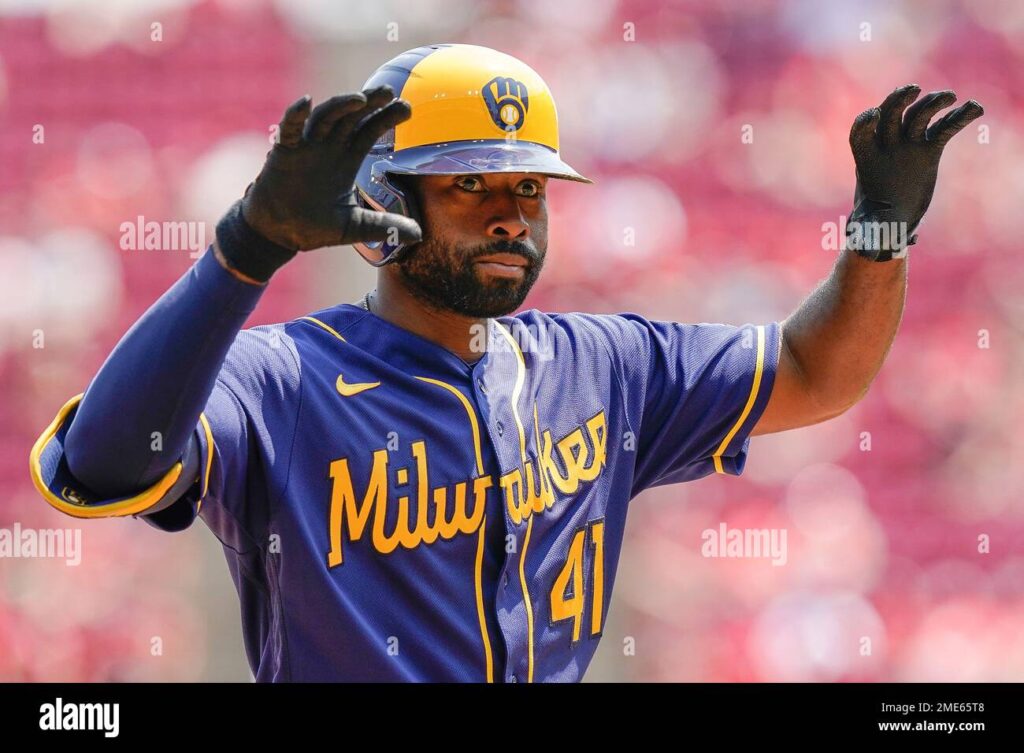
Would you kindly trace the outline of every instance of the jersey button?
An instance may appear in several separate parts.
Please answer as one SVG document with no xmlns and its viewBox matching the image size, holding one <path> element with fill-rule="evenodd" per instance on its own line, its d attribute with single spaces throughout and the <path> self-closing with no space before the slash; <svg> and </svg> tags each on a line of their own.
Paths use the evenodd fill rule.
<svg viewBox="0 0 1024 753">
<path fill-rule="evenodd" d="M 498 421 L 496 425 L 496 428 L 499 436 L 503 436 L 503 426 L 502 422 Z"/>
<path fill-rule="evenodd" d="M 486 395 L 487 391 L 485 387 L 484 383 L 482 379 L 478 380 L 478 386 L 480 393 Z"/>
<path fill-rule="evenodd" d="M 516 683 L 518 682 L 518 679 L 516 675 L 512 675 L 509 682 Z"/>
<path fill-rule="evenodd" d="M 506 572 L 503 576 L 503 587 L 507 589 L 508 587 L 509 582 L 509 578 L 507 573 Z"/>
</svg>

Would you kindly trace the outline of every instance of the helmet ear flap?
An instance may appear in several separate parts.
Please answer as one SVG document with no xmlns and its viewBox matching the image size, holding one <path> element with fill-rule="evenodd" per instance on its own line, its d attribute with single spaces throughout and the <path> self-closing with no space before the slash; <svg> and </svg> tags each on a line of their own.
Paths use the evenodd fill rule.
<svg viewBox="0 0 1024 753">
<path fill-rule="evenodd" d="M 398 174 L 389 174 L 387 178 L 393 189 L 400 193 L 405 210 L 403 214 L 420 224 L 421 231 L 425 231 L 419 204 L 417 187 L 411 176 Z M 399 261 L 409 253 L 411 246 L 416 244 L 400 244 L 388 257 L 386 263 L 394 263 Z"/>
<path fill-rule="evenodd" d="M 382 171 L 377 174 L 371 160 L 367 159 L 357 180 L 356 192 L 357 202 L 360 207 L 376 212 L 394 212 L 411 218 L 423 227 L 415 182 L 410 176 Z M 373 266 L 379 267 L 398 261 L 407 254 L 411 244 L 398 243 L 393 245 L 386 240 L 371 242 L 357 242 L 352 244 L 356 251 Z"/>
<path fill-rule="evenodd" d="M 417 188 L 412 176 L 400 174 L 391 174 L 388 176 L 390 181 L 403 195 L 408 216 L 419 224 L 423 230 L 422 214 L 420 210 L 419 199 Z"/>
</svg>

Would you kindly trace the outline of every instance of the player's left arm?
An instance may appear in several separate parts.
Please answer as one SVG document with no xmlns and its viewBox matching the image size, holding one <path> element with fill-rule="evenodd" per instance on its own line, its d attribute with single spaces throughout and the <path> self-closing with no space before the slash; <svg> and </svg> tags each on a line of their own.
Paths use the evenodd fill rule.
<svg viewBox="0 0 1024 753">
<path fill-rule="evenodd" d="M 783 324 L 776 380 L 767 406 L 751 434 L 766 434 L 818 423 L 842 414 L 864 397 L 889 352 L 902 316 L 907 286 L 907 247 L 916 241 L 915 232 L 931 200 L 943 147 L 959 131 L 983 113 L 983 107 L 972 99 L 929 125 L 930 118 L 957 99 L 952 91 L 932 92 L 914 103 L 921 89 L 910 84 L 894 91 L 881 105 L 858 116 L 849 135 L 858 174 L 853 209 L 847 225 L 847 243 L 829 275 Z"/>
</svg>

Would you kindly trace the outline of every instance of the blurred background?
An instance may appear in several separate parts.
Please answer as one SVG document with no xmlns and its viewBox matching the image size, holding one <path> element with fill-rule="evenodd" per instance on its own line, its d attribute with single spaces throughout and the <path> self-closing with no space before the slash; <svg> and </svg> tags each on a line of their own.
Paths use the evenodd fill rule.
<svg viewBox="0 0 1024 753">
<path fill-rule="evenodd" d="M 604 637 L 586 681 L 1024 681 L 1024 296 L 1024 221 L 1024 5 L 1014 0 L 911 2 L 568 0 L 376 0 L 104 0 L 0 0 L 0 528 L 80 528 L 83 554 L 77 567 L 58 559 L 0 558 L 0 681 L 247 680 L 238 603 L 219 544 L 202 522 L 179 534 L 162 533 L 135 519 L 80 522 L 50 509 L 34 491 L 26 469 L 30 446 L 67 398 L 83 389 L 124 330 L 195 261 L 191 251 L 123 249 L 122 222 L 203 221 L 208 231 L 259 170 L 281 110 L 304 92 L 319 101 L 336 92 L 357 90 L 376 67 L 404 50 L 439 41 L 488 45 L 522 58 L 546 79 L 558 102 L 563 156 L 596 185 L 551 182 L 549 262 L 526 306 L 555 311 L 638 312 L 652 318 L 737 323 L 782 320 L 829 272 L 836 252 L 823 249 L 823 223 L 838 223 L 851 207 L 855 172 L 846 137 L 854 117 L 905 82 L 981 100 L 987 112 L 947 147 L 934 200 L 911 256 L 908 307 L 891 355 L 867 398 L 841 418 L 804 430 L 754 438 L 745 473 L 652 490 L 632 501 L 627 536 Z M 249 324 L 281 321 L 358 297 L 373 286 L 374 271 L 348 248 L 308 254 L 279 273 Z M 701 532 L 720 526 L 787 529 L 788 563 L 703 558 Z"/>
</svg>

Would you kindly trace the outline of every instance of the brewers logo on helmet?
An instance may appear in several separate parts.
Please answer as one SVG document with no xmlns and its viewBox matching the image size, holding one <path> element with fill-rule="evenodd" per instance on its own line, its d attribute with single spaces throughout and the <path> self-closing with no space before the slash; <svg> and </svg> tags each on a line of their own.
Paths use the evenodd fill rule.
<svg viewBox="0 0 1024 753">
<path fill-rule="evenodd" d="M 546 83 L 534 70 L 514 57 L 486 47 L 461 44 L 437 44 L 409 50 L 376 69 L 364 85 L 364 89 L 386 84 L 411 105 L 412 116 L 380 138 L 366 157 L 356 179 L 357 195 L 365 207 L 400 214 L 419 220 L 413 196 L 402 183 L 401 176 L 515 172 L 530 172 L 587 183 L 592 182 L 560 159 L 556 105 Z M 399 259 L 406 244 L 383 242 L 353 244 L 359 253 L 376 267 Z"/>
</svg>

